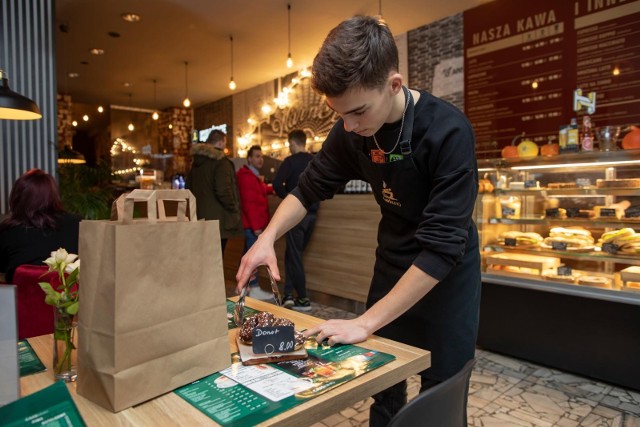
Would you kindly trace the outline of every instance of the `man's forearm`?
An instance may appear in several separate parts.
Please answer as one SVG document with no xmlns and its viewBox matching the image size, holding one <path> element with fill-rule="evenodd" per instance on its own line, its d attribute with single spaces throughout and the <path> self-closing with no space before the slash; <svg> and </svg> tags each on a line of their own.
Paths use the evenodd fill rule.
<svg viewBox="0 0 640 427">
<path fill-rule="evenodd" d="M 261 238 L 267 238 L 274 242 L 301 221 L 307 213 L 307 211 L 299 200 L 295 196 L 289 195 L 283 199 L 267 226 L 261 235 Z"/>
<path fill-rule="evenodd" d="M 360 320 L 367 330 L 372 334 L 376 331 L 394 320 L 405 312 L 428 293 L 438 282 L 437 280 L 416 267 L 412 265 L 400 279 L 389 293 L 365 312 L 360 318 Z"/>
</svg>

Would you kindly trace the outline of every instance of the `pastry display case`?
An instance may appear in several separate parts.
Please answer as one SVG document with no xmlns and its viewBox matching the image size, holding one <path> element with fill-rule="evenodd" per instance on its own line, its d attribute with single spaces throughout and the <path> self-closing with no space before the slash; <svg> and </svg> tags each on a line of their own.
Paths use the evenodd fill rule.
<svg viewBox="0 0 640 427">
<path fill-rule="evenodd" d="M 640 354 L 640 251 L 640 150 L 619 150 L 610 152 L 581 152 L 528 159 L 514 158 L 479 161 L 480 181 L 475 216 L 480 236 L 482 261 L 482 292 L 477 345 L 482 348 L 630 388 L 640 390 L 640 366 L 634 358 L 619 357 L 628 354 Z"/>
<path fill-rule="evenodd" d="M 520 286 L 528 288 L 640 305 L 640 150 L 619 150 L 608 152 L 583 152 L 528 159 L 527 158 L 479 160 L 480 192 L 476 203 L 475 218 L 479 228 L 483 263 L 483 282 Z"/>
</svg>

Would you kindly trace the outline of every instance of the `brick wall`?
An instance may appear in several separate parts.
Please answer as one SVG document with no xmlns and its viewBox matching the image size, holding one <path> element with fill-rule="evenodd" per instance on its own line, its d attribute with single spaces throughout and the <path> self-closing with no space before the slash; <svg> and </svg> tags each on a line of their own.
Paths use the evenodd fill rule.
<svg viewBox="0 0 640 427">
<path fill-rule="evenodd" d="M 161 143 L 160 152 L 173 153 L 173 157 L 172 168 L 167 167 L 166 176 L 167 180 L 172 175 L 176 173 L 186 174 L 190 167 L 190 143 L 191 133 L 194 128 L 194 118 L 193 109 L 178 107 L 174 107 L 162 111 L 158 121 Z"/>
<path fill-rule="evenodd" d="M 72 124 L 73 119 L 72 116 L 72 99 L 70 94 L 57 94 L 57 122 L 58 144 L 58 150 L 62 150 L 66 146 L 72 146 L 73 137 L 75 130 Z"/>
<path fill-rule="evenodd" d="M 412 87 L 432 91 L 433 87 L 434 73 L 436 67 L 441 61 L 463 57 L 463 14 L 459 13 L 408 32 L 409 79 Z M 448 94 L 440 97 L 457 106 L 460 110 L 464 111 L 464 89 L 463 81 L 458 90 L 453 90 Z"/>
</svg>

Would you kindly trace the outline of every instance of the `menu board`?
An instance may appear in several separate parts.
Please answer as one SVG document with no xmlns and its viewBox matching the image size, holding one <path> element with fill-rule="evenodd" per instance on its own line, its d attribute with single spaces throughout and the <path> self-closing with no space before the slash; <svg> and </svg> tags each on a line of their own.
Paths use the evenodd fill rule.
<svg viewBox="0 0 640 427">
<path fill-rule="evenodd" d="M 587 93 L 596 91 L 596 112 L 591 116 L 596 125 L 624 125 L 640 122 L 640 1 L 606 1 L 580 0 L 575 2 L 575 21 L 576 43 L 577 86 Z"/>
<path fill-rule="evenodd" d="M 640 118 L 640 97 L 636 96 L 640 87 L 639 59 L 640 55 L 639 31 L 635 30 L 640 24 L 640 0 L 579 0 L 573 1 L 539 0 L 535 2 L 518 2 L 498 0 L 464 12 L 465 112 L 474 126 L 479 157 L 499 157 L 499 149 L 509 144 L 522 133 L 540 145 L 557 137 L 560 126 L 567 125 L 572 117 L 579 117 L 586 113 L 586 106 L 578 114 L 574 110 L 574 91 L 580 87 L 585 97 L 591 92 L 596 92 L 596 112 L 592 117 L 596 126 L 638 122 Z M 619 72 L 614 76 L 616 66 Z"/>
</svg>

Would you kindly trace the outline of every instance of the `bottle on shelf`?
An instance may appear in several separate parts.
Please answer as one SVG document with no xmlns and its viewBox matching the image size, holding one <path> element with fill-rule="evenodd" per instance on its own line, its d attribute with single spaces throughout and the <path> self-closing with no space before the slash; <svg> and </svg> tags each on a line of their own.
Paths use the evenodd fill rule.
<svg viewBox="0 0 640 427">
<path fill-rule="evenodd" d="M 593 151 L 594 146 L 594 142 L 592 126 L 591 119 L 589 115 L 585 115 L 583 118 L 583 122 L 581 140 L 581 149 L 584 151 Z"/>
</svg>

